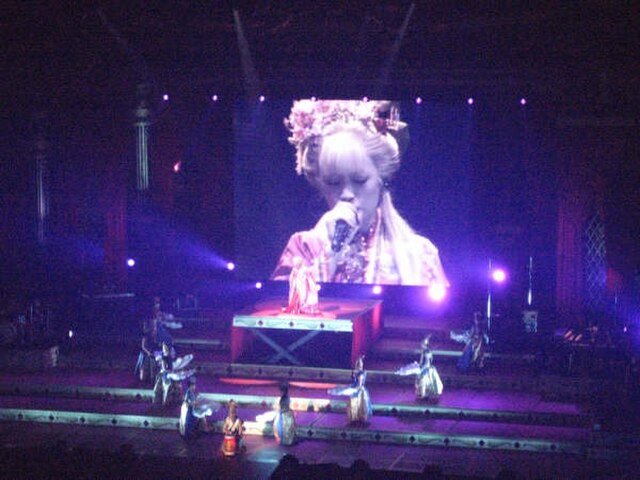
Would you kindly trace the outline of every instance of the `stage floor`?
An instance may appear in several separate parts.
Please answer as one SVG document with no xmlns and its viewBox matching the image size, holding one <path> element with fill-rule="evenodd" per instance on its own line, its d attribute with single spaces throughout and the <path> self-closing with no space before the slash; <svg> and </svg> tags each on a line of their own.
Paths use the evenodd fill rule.
<svg viewBox="0 0 640 480">
<path fill-rule="evenodd" d="M 314 465 L 332 463 L 345 467 L 351 466 L 355 460 L 364 460 L 373 469 L 400 472 L 422 472 L 427 465 L 439 466 L 446 478 L 472 479 L 477 478 L 493 479 L 503 470 L 514 472 L 522 478 L 592 478 L 631 479 L 640 466 L 637 460 L 630 458 L 628 462 L 613 462 L 579 457 L 502 451 L 408 447 L 388 445 L 331 443 L 307 440 L 291 447 L 279 447 L 273 439 L 261 437 L 246 437 L 247 453 L 241 457 L 223 460 L 222 468 L 197 471 L 191 478 L 219 478 L 213 472 L 223 471 L 226 479 L 268 479 L 284 455 L 293 454 L 300 462 Z M 222 435 L 212 434 L 190 444 L 183 442 L 175 432 L 83 426 L 9 423 L 0 421 L 0 435 L 4 449 L 16 448 L 31 449 L 38 447 L 58 448 L 62 445 L 87 451 L 113 451 L 125 446 L 139 456 L 149 459 L 144 470 L 128 472 L 127 478 L 149 479 L 184 478 L 188 469 L 177 472 L 163 469 L 161 459 L 193 459 L 194 463 L 210 460 L 216 457 L 222 439 Z M 40 457 L 33 462 L 44 462 Z M 17 474 L 11 478 L 24 478 Z"/>
<path fill-rule="evenodd" d="M 494 478 L 503 468 L 513 470 L 525 478 L 625 478 L 631 478 L 637 467 L 637 451 L 624 444 L 623 459 L 611 459 L 612 450 L 590 450 L 607 434 L 593 424 L 600 417 L 602 405 L 595 403 L 590 388 L 600 391 L 607 380 L 542 374 L 525 354 L 489 356 L 485 373 L 473 375 L 457 373 L 455 365 L 460 346 L 436 342 L 436 363 L 446 387 L 437 405 L 415 401 L 412 378 L 393 376 L 393 370 L 417 358 L 417 347 L 428 326 L 418 319 L 412 327 L 391 320 L 393 334 L 375 342 L 367 358 L 368 384 L 375 412 L 367 428 L 354 429 L 346 425 L 345 397 L 329 397 L 326 388 L 349 382 L 350 368 L 337 370 L 273 365 L 231 364 L 230 334 L 231 318 L 226 323 L 203 320 L 185 321 L 184 329 L 175 333 L 176 344 L 181 354 L 194 352 L 200 393 L 222 403 L 233 397 L 238 402 L 240 415 L 249 422 L 274 404 L 280 381 L 289 381 L 292 404 L 297 413 L 302 435 L 297 445 L 280 448 L 269 434 L 252 433 L 246 437 L 247 455 L 219 464 L 225 467 L 225 478 L 267 478 L 284 454 L 290 453 L 306 464 L 335 463 L 347 467 L 360 458 L 373 468 L 420 473 L 428 464 L 438 466 L 450 478 Z M 150 405 L 151 389 L 133 377 L 133 368 L 138 351 L 138 341 L 109 346 L 107 337 L 100 337 L 98 345 L 83 344 L 80 338 L 72 349 L 62 349 L 60 368 L 34 373 L 4 371 L 0 375 L 0 410 L 45 411 L 41 420 L 28 417 L 0 422 L 0 434 L 3 449 L 59 444 L 112 451 L 126 444 L 152 463 L 163 457 L 199 460 L 216 459 L 222 436 L 212 432 L 192 444 L 185 444 L 174 429 L 179 408 Z M 112 416 L 127 415 L 141 419 L 166 419 L 167 430 L 111 424 Z M 557 445 L 558 449 L 543 451 L 522 450 L 538 442 Z M 132 473 L 136 478 L 167 478 L 160 471 Z M 413 444 L 408 437 L 441 439 L 440 444 Z M 376 440 L 375 435 L 402 432 L 407 438 Z M 561 395 L 566 386 L 585 395 L 575 397 Z M 101 415 L 109 415 L 100 427 L 87 424 Z M 579 453 L 561 453 L 562 445 L 577 446 Z M 56 423 L 58 412 L 68 412 L 67 423 Z M 478 438 L 500 440 L 502 444 L 479 443 Z M 225 411 L 219 410 L 211 420 L 221 421 Z M 326 437 L 308 436 L 310 431 L 324 433 Z M 547 396 L 556 389 L 560 395 Z"/>
</svg>

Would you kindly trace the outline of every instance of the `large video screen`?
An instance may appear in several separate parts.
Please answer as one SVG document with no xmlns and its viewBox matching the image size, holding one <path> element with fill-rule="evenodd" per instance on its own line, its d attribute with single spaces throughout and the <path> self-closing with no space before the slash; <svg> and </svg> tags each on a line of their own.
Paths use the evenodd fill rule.
<svg viewBox="0 0 640 480">
<path fill-rule="evenodd" d="M 237 272 L 241 277 L 259 280 L 287 280 L 293 264 L 300 261 L 311 269 L 319 282 L 424 286 L 439 285 L 446 287 L 463 276 L 470 250 L 470 148 L 472 120 L 467 109 L 443 104 L 364 100 L 269 100 L 238 105 L 235 114 L 234 204 Z"/>
</svg>

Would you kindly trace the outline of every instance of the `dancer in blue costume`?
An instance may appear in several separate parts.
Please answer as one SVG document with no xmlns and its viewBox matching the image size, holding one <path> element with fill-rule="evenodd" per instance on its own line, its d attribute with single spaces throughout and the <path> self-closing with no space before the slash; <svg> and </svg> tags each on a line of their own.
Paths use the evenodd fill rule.
<svg viewBox="0 0 640 480">
<path fill-rule="evenodd" d="M 179 430 L 182 437 L 186 440 L 191 440 L 197 437 L 201 433 L 210 431 L 209 429 L 206 418 L 221 407 L 213 402 L 203 402 L 199 400 L 196 388 L 196 378 L 193 376 L 189 378 L 189 388 L 185 394 L 181 409 L 179 421 Z"/>
<path fill-rule="evenodd" d="M 450 332 L 451 339 L 465 344 L 461 357 L 457 364 L 457 369 L 463 372 L 481 371 L 484 367 L 484 358 L 486 346 L 490 340 L 482 327 L 481 320 L 481 314 L 477 312 L 474 315 L 474 322 L 470 330 L 466 331 L 461 334 L 456 334 L 454 331 Z"/>
<path fill-rule="evenodd" d="M 288 446 L 294 444 L 296 429 L 296 422 L 294 413 L 290 407 L 290 398 L 288 392 L 289 385 L 285 383 L 280 385 L 281 395 L 278 402 L 278 406 L 273 428 L 274 435 L 279 444 Z"/>
<path fill-rule="evenodd" d="M 353 383 L 349 386 L 337 386 L 327 391 L 330 395 L 348 396 L 347 407 L 347 417 L 350 424 L 364 424 L 368 423 L 368 419 L 372 414 L 372 407 L 369 393 L 365 385 L 366 381 L 366 372 L 364 369 L 364 354 L 356 360 L 353 375 Z"/>
</svg>

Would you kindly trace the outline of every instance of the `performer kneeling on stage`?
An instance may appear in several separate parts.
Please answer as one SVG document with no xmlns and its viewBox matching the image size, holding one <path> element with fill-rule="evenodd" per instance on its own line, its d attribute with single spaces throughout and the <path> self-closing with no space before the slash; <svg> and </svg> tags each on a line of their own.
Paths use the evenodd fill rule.
<svg viewBox="0 0 640 480">
<path fill-rule="evenodd" d="M 206 403 L 199 401 L 196 389 L 196 378 L 192 375 L 189 379 L 189 388 L 185 394 L 181 409 L 179 424 L 179 429 L 181 436 L 187 440 L 195 439 L 201 433 L 210 431 L 209 429 L 206 418 L 219 409 L 219 405 L 213 402 Z"/>
<path fill-rule="evenodd" d="M 433 364 L 433 354 L 430 348 L 430 334 L 423 341 L 421 345 L 421 354 L 419 362 L 414 362 L 399 369 L 395 373 L 402 376 L 412 375 L 416 374 L 415 386 L 416 398 L 431 401 L 437 400 L 443 391 L 443 384 L 437 370 Z"/>
<path fill-rule="evenodd" d="M 366 378 L 366 372 L 364 369 L 364 355 L 361 355 L 356 362 L 353 374 L 353 383 L 349 386 L 338 386 L 327 391 L 332 395 L 348 396 L 347 407 L 347 417 L 350 424 L 366 424 L 370 415 L 372 415 L 372 407 L 369 392 L 365 386 Z"/>
<path fill-rule="evenodd" d="M 225 456 L 234 456 L 244 450 L 244 446 L 242 441 L 243 435 L 243 422 L 237 415 L 236 408 L 237 410 L 236 404 L 234 400 L 230 400 L 228 406 L 228 414 L 223 424 L 222 428 L 224 436 L 224 440 L 221 448 L 222 452 Z"/>
</svg>

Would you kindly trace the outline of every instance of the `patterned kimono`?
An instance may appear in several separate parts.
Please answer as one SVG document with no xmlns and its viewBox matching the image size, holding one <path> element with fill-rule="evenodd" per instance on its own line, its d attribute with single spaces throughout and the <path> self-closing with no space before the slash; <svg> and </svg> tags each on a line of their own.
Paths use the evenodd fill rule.
<svg viewBox="0 0 640 480">
<path fill-rule="evenodd" d="M 465 344 L 462 354 L 457 364 L 457 368 L 463 372 L 470 372 L 474 370 L 482 370 L 484 367 L 484 359 L 486 346 L 488 343 L 489 339 L 479 326 L 474 324 L 470 330 L 460 334 L 451 332 L 450 337 L 454 340 Z"/>
<path fill-rule="evenodd" d="M 380 218 L 381 214 L 378 208 L 378 218 L 367 235 L 355 235 L 351 242 L 343 246 L 340 252 L 335 253 L 336 268 L 332 275 L 329 271 L 327 253 L 332 249 L 322 228 L 318 228 L 294 233 L 289 240 L 272 275 L 272 280 L 287 280 L 294 266 L 294 258 L 303 258 L 304 264 L 310 266 L 313 276 L 318 282 L 415 285 L 428 286 L 435 284 L 445 286 L 449 285 L 441 264 L 437 248 L 426 238 L 413 233 L 401 242 L 406 254 L 408 251 L 410 272 L 406 278 L 401 278 L 396 259 L 396 247 L 388 238 L 388 232 Z"/>
</svg>

